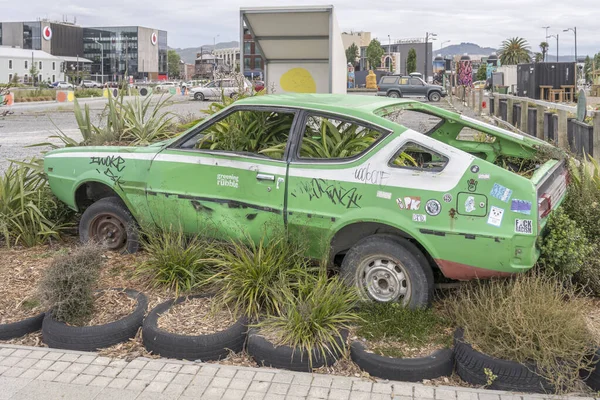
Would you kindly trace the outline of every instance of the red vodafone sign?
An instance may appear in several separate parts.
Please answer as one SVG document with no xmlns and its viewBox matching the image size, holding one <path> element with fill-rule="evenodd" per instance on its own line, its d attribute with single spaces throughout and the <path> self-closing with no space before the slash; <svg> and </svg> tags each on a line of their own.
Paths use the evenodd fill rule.
<svg viewBox="0 0 600 400">
<path fill-rule="evenodd" d="M 152 45 L 156 45 L 157 43 L 157 35 L 154 31 L 151 36 L 151 41 Z"/>
<path fill-rule="evenodd" d="M 52 36 L 52 31 L 50 27 L 51 26 L 45 26 L 43 29 L 42 34 L 43 38 L 48 41 L 51 40 Z"/>
</svg>

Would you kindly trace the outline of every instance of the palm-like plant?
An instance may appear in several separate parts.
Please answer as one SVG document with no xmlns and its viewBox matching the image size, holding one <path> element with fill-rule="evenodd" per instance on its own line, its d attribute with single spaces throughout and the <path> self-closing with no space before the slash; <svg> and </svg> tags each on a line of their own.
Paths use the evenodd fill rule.
<svg viewBox="0 0 600 400">
<path fill-rule="evenodd" d="M 549 44 L 548 43 L 544 41 L 545 42 L 541 42 L 539 46 L 541 51 L 542 56 L 542 60 L 543 62 L 546 58 L 547 53 L 549 48 Z"/>
<path fill-rule="evenodd" d="M 502 42 L 500 53 L 500 60 L 503 65 L 515 65 L 520 63 L 524 63 L 531 62 L 531 58 L 529 52 L 529 43 L 523 38 L 515 37 L 506 40 Z"/>
</svg>

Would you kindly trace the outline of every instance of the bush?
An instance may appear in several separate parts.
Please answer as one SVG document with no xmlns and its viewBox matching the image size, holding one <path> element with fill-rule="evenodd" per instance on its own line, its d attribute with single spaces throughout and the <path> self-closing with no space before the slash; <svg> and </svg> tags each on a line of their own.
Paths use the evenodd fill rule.
<svg viewBox="0 0 600 400">
<path fill-rule="evenodd" d="M 85 89 L 79 89 L 75 91 L 75 97 L 78 98 L 100 97 L 104 96 L 103 95 L 103 90 L 101 89 L 83 88 Z"/>
<path fill-rule="evenodd" d="M 264 236 L 258 244 L 248 239 L 249 245 L 239 241 L 217 245 L 214 262 L 219 272 L 209 279 L 218 286 L 217 303 L 231 305 L 236 316 L 243 314 L 256 319 L 261 313 L 276 314 L 280 313 L 280 292 L 285 288 L 291 285 L 295 285 L 312 271 L 308 260 L 303 259 L 304 247 L 289 241 L 286 235 L 279 235 L 268 241 Z"/>
<path fill-rule="evenodd" d="M 194 237 L 186 237 L 182 230 L 171 228 L 146 233 L 141 241 L 148 255 L 148 259 L 137 267 L 137 273 L 149 275 L 153 281 L 155 286 L 165 286 L 175 291 L 177 297 L 180 291 L 189 292 L 206 284 L 208 278 L 216 272 L 209 258 L 213 255 L 212 246 L 208 241 L 198 236 Z"/>
<path fill-rule="evenodd" d="M 16 164 L 12 163 L 0 178 L 0 234 L 6 246 L 19 245 L 30 247 L 55 239 L 59 239 L 61 233 L 69 226 L 68 221 L 72 214 L 63 204 L 56 199 L 48 187 L 46 178 L 43 173 L 42 160 L 32 160 L 28 163 Z"/>
<path fill-rule="evenodd" d="M 79 325 L 85 323 L 91 316 L 93 312 L 94 300 L 93 294 L 99 275 L 99 271 L 103 261 L 102 248 L 94 244 L 87 244 L 76 249 L 72 254 L 58 257 L 51 264 L 42 277 L 39 288 L 40 297 L 47 308 L 52 310 L 52 314 L 55 319 L 72 325 Z"/>
<path fill-rule="evenodd" d="M 548 233 L 544 236 L 540 237 L 539 247 L 541 251 L 541 255 L 539 263 L 545 270 L 557 275 L 562 278 L 570 278 L 576 273 L 581 270 L 588 260 L 594 249 L 594 245 L 590 243 L 583 229 L 560 208 L 552 213 L 548 219 L 546 227 Z"/>
<path fill-rule="evenodd" d="M 316 349 L 325 357 L 327 353 L 333 354 L 342 352 L 337 341 L 342 339 L 341 330 L 349 328 L 350 324 L 358 320 L 358 316 L 354 311 L 359 297 L 354 287 L 349 287 L 337 277 L 329 279 L 323 271 L 317 278 L 310 276 L 303 277 L 296 287 L 284 287 L 280 289 L 279 297 L 280 301 L 280 310 L 278 314 L 269 316 L 256 325 L 261 329 L 261 334 L 266 336 L 277 345 L 286 345 L 307 351 L 309 355 L 309 362 L 312 366 L 312 350 Z"/>
<path fill-rule="evenodd" d="M 497 280 L 475 282 L 462 287 L 456 295 L 447 301 L 448 310 L 458 326 L 464 329 L 465 340 L 480 351 L 492 357 L 524 363 L 532 361 L 536 363 L 542 376 L 552 383 L 557 390 L 570 390 L 574 388 L 579 378 L 579 370 L 590 369 L 589 355 L 593 354 L 597 347 L 586 324 L 587 304 L 583 299 L 578 297 L 573 287 L 564 285 L 552 277 L 541 274 L 518 275 L 514 280 Z"/>
</svg>

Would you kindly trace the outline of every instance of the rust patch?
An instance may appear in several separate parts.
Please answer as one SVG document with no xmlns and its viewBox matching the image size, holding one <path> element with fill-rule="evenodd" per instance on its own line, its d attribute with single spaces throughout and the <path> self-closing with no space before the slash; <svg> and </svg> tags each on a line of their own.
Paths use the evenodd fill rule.
<svg viewBox="0 0 600 400">
<path fill-rule="evenodd" d="M 440 259 L 435 259 L 435 261 L 446 278 L 458 280 L 485 279 L 495 277 L 507 277 L 513 275 L 513 273 L 486 269 Z"/>
<path fill-rule="evenodd" d="M 256 218 L 257 214 L 258 213 L 250 213 L 252 214 L 247 214 L 246 216 L 247 220 L 254 220 Z"/>
</svg>

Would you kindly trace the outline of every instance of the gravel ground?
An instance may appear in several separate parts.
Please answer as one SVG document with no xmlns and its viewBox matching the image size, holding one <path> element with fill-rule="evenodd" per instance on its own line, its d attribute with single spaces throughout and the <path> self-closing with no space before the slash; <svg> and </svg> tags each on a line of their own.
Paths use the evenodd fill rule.
<svg viewBox="0 0 600 400">
<path fill-rule="evenodd" d="M 48 150 L 50 147 L 41 147 L 27 148 L 26 146 L 38 143 L 49 142 L 48 137 L 56 133 L 58 129 L 74 139 L 82 140 L 73 111 L 73 104 L 61 105 L 51 102 L 42 104 L 18 104 L 12 107 L 13 114 L 0 118 L 0 173 L 8 167 L 10 160 L 24 160 L 40 154 L 40 152 Z M 186 118 L 191 115 L 198 119 L 208 107 L 211 102 L 201 102 L 189 100 L 187 96 L 176 96 L 168 100 L 169 104 L 165 110 Z M 86 99 L 81 103 L 88 105 L 94 122 L 99 123 L 99 117 L 106 105 L 107 99 Z M 57 142 L 55 139 L 50 142 Z M 159 96 L 154 96 L 158 100 Z"/>
</svg>

